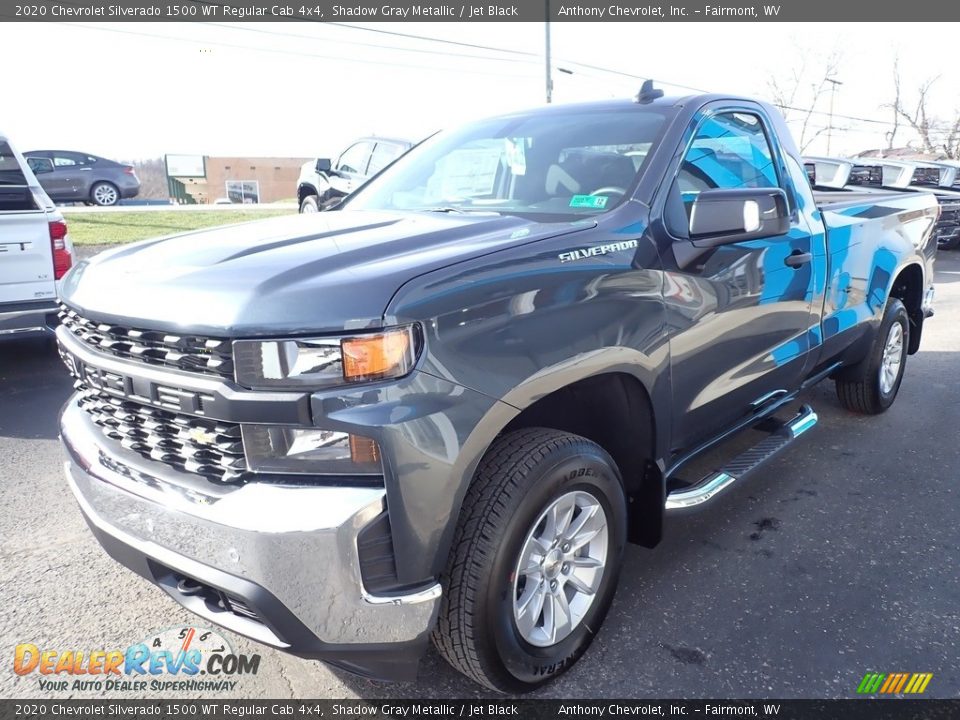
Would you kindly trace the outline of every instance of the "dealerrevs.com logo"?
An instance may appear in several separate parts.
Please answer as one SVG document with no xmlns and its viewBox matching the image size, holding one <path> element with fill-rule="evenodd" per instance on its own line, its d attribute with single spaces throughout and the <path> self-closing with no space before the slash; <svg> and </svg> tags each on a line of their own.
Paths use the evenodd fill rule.
<svg viewBox="0 0 960 720">
<path fill-rule="evenodd" d="M 238 684 L 237 676 L 257 674 L 261 655 L 236 654 L 224 637 L 211 629 L 184 627 L 160 631 L 124 649 L 79 650 L 42 648 L 30 643 L 17 644 L 14 653 L 13 671 L 20 676 L 36 675 L 41 691 L 117 691 L 124 692 L 161 691 L 232 691 Z"/>
</svg>

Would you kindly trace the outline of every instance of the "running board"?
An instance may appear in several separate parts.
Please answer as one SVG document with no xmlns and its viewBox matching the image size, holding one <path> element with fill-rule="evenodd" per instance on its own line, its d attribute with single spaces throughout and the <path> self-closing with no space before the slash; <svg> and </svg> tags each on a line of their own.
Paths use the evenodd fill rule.
<svg viewBox="0 0 960 720">
<path fill-rule="evenodd" d="M 792 419 L 773 431 L 756 445 L 731 460 L 720 470 L 710 474 L 694 486 L 671 491 L 667 496 L 665 506 L 666 511 L 677 511 L 695 508 L 713 499 L 737 481 L 742 479 L 777 454 L 805 432 L 817 424 L 818 417 L 814 410 L 807 405 L 803 405 L 797 415 Z"/>
</svg>

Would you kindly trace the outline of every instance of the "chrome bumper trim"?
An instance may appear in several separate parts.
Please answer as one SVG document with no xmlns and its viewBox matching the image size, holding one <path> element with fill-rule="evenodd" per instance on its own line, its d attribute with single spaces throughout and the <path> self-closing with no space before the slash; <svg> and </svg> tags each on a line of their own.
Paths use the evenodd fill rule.
<svg viewBox="0 0 960 720">
<path fill-rule="evenodd" d="M 10 329 L 0 329 L 0 335 L 10 335 L 31 333 L 44 332 L 51 332 L 51 329 L 45 326 L 32 326 L 34 327 L 29 327 Z"/>
<path fill-rule="evenodd" d="M 207 495 L 144 473 L 141 466 L 127 477 L 109 465 L 122 466 L 115 457 L 105 457 L 98 441 L 98 432 L 71 399 L 61 416 L 61 434 L 70 457 L 64 468 L 68 482 L 88 520 L 103 533 L 163 565 L 205 582 L 211 570 L 239 577 L 269 591 L 321 641 L 333 645 L 407 642 L 422 637 L 432 625 L 442 592 L 439 583 L 397 596 L 376 596 L 363 590 L 356 540 L 360 530 L 384 510 L 384 488 L 293 486 L 253 483 Z M 230 620 L 230 629 L 282 648 L 285 644 L 259 625 Z"/>
</svg>

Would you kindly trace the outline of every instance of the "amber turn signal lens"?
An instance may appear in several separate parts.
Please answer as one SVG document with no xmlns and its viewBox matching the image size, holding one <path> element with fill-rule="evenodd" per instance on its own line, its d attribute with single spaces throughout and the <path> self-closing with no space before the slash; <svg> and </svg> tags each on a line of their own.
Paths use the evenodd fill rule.
<svg viewBox="0 0 960 720">
<path fill-rule="evenodd" d="M 378 445 L 373 439 L 351 434 L 349 437 L 349 443 L 351 459 L 354 463 L 363 464 L 380 463 L 380 454 Z"/>
<path fill-rule="evenodd" d="M 412 369 L 415 357 L 412 329 L 408 327 L 373 335 L 343 339 L 341 346 L 344 378 L 349 381 L 368 380 L 402 376 Z"/>
</svg>

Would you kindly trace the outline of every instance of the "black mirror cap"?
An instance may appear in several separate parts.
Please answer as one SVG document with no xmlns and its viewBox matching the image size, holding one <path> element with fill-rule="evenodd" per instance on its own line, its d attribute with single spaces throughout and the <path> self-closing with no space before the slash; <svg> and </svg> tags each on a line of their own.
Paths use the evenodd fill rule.
<svg viewBox="0 0 960 720">
<path fill-rule="evenodd" d="M 750 240 L 783 235 L 789 232 L 790 218 L 786 194 L 781 188 L 739 188 L 702 191 L 694 202 L 690 218 L 690 237 L 696 247 L 711 247 Z"/>
<path fill-rule="evenodd" d="M 321 173 L 330 172 L 332 165 L 330 158 L 317 158 L 315 166 L 316 172 Z"/>
</svg>

